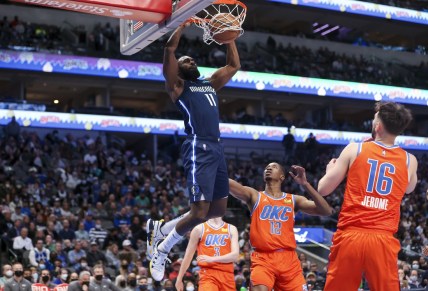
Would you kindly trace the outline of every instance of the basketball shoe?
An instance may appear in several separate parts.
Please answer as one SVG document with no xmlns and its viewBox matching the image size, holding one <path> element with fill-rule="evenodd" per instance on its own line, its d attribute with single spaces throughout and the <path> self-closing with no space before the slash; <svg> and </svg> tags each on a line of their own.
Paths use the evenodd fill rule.
<svg viewBox="0 0 428 291">
<path fill-rule="evenodd" d="M 155 249 L 160 242 L 160 241 L 166 237 L 161 231 L 161 228 L 165 223 L 163 219 L 158 221 L 157 220 L 149 219 L 146 224 L 147 242 L 147 247 L 146 256 L 148 260 L 152 260 L 153 255 Z"/>
</svg>

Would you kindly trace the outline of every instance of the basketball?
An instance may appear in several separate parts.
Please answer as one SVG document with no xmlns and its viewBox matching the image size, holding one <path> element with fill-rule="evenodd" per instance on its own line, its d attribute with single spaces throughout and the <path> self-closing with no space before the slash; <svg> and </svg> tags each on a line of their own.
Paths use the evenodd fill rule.
<svg viewBox="0 0 428 291">
<path fill-rule="evenodd" d="M 231 14 L 227 13 L 220 13 L 213 16 L 209 23 L 210 30 L 213 36 L 212 37 L 217 43 L 222 44 L 226 44 L 231 42 L 235 40 L 240 34 L 240 30 L 236 29 L 228 29 L 231 28 L 240 27 L 240 23 L 238 18 Z"/>
</svg>

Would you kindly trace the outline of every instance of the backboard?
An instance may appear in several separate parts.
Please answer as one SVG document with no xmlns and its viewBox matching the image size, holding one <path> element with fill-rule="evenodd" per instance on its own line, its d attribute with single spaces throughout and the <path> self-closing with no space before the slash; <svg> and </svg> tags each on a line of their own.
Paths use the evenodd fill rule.
<svg viewBox="0 0 428 291">
<path fill-rule="evenodd" d="M 188 19 L 215 2 L 215 0 L 172 0 L 172 16 L 166 20 L 159 23 L 148 23 L 141 21 L 122 19 L 120 19 L 120 49 L 122 54 L 127 55 L 131 55 L 136 53 L 170 31 L 173 30 Z"/>
</svg>

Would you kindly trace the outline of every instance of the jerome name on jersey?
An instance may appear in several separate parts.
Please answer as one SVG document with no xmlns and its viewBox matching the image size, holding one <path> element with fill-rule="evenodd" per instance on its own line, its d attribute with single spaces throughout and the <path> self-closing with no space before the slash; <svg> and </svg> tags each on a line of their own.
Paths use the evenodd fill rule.
<svg viewBox="0 0 428 291">
<path fill-rule="evenodd" d="M 384 199 L 366 195 L 361 203 L 361 205 L 372 208 L 387 210 L 388 203 L 388 199 Z"/>
</svg>

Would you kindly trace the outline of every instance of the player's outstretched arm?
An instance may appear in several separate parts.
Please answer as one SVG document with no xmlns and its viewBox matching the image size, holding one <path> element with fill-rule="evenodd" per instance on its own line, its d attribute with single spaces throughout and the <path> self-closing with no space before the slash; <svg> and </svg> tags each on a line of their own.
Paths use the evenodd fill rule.
<svg viewBox="0 0 428 291">
<path fill-rule="evenodd" d="M 179 68 L 178 70 L 178 62 L 175 55 L 175 52 L 177 48 L 184 28 L 187 24 L 185 25 L 180 25 L 173 33 L 168 40 L 166 44 L 164 49 L 163 70 L 163 74 L 165 79 L 165 83 L 166 89 L 174 103 L 182 91 L 183 80 L 178 77 Z"/>
<path fill-rule="evenodd" d="M 416 158 L 413 154 L 409 154 L 410 158 L 409 165 L 409 171 L 408 169 L 409 175 L 409 183 L 407 188 L 406 189 L 406 193 L 409 194 L 414 191 L 415 188 L 418 180 L 417 175 L 417 171 L 418 163 Z"/>
<path fill-rule="evenodd" d="M 223 87 L 237 72 L 241 68 L 240 61 L 238 51 L 234 40 L 233 42 L 226 44 L 227 48 L 226 62 L 226 66 L 218 69 L 209 79 L 210 82 L 213 88 L 217 91 Z"/>
<path fill-rule="evenodd" d="M 254 189 L 250 187 L 244 186 L 237 182 L 231 179 L 229 179 L 229 191 L 232 196 L 238 199 L 247 204 L 248 207 L 250 211 L 252 210 L 258 198 L 258 192 Z"/>
<path fill-rule="evenodd" d="M 358 144 L 352 143 L 347 145 L 340 155 L 338 159 L 332 159 L 329 163 L 326 168 L 326 173 L 320 180 L 318 184 L 318 191 L 322 196 L 326 196 L 332 193 L 339 185 L 342 182 L 346 175 L 352 160 L 355 158 L 358 151 Z"/>
<path fill-rule="evenodd" d="M 295 202 L 297 209 L 298 209 L 308 214 L 315 215 L 325 216 L 329 216 L 333 214 L 333 210 L 327 202 L 309 183 L 306 178 L 305 169 L 299 166 L 294 165 L 290 168 L 293 170 L 289 172 L 290 175 L 296 182 L 304 187 L 306 192 L 310 195 L 313 201 L 308 200 L 306 197 L 300 196 L 295 196 Z"/>
<path fill-rule="evenodd" d="M 205 262 L 209 263 L 213 262 L 222 263 L 229 263 L 237 261 L 239 257 L 239 249 L 238 236 L 238 232 L 236 227 L 232 225 L 230 225 L 231 239 L 231 252 L 225 255 L 219 256 L 211 256 L 201 255 L 197 257 L 198 262 Z"/>
<path fill-rule="evenodd" d="M 195 227 L 194 227 L 192 231 L 191 232 L 190 237 L 185 253 L 184 257 L 181 263 L 180 269 L 178 275 L 176 279 L 175 288 L 176 286 L 177 291 L 184 291 L 183 278 L 186 272 L 189 267 L 192 260 L 195 252 L 197 248 L 201 234 L 201 228 L 202 228 L 201 224 Z"/>
</svg>

